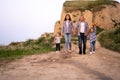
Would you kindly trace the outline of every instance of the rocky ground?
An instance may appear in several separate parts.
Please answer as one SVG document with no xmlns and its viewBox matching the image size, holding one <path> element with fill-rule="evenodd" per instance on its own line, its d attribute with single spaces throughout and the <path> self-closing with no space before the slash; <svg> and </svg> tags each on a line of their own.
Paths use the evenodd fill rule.
<svg viewBox="0 0 120 80">
<path fill-rule="evenodd" d="M 46 54 L 36 55 L 26 56 L 21 59 L 8 63 L 7 65 L 3 67 L 2 65 L 0 68 L 0 80 L 120 80 L 120 73 L 119 75 L 120 69 L 120 55 L 119 53 L 108 50 L 101 47 L 97 41 L 96 48 L 96 53 L 91 55 L 89 53 L 89 48 L 87 48 L 87 55 L 79 55 L 78 52 L 78 48 L 75 44 L 74 46 L 73 44 L 72 53 L 65 53 L 65 51 L 63 48 L 60 53 L 51 52 Z M 87 43 L 89 43 L 88 41 Z M 88 45 L 89 47 L 89 44 Z"/>
</svg>

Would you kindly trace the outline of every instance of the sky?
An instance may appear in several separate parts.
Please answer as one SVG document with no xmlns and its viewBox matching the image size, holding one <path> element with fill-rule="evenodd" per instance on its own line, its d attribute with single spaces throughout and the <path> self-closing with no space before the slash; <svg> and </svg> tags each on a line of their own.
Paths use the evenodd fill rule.
<svg viewBox="0 0 120 80">
<path fill-rule="evenodd" d="M 0 0 L 0 45 L 10 44 L 9 43 L 11 42 L 24 41 L 28 39 L 36 39 L 40 37 L 40 35 L 44 33 L 45 32 L 53 32 L 54 30 L 54 25 L 56 21 L 60 19 L 62 8 L 62 6 L 65 1 L 66 0 Z"/>
<path fill-rule="evenodd" d="M 40 37 L 41 35 L 42 34 L 46 32 L 53 32 L 54 30 L 54 25 L 56 21 L 60 19 L 62 10 L 63 2 L 64 4 L 65 0 L 0 0 L 0 45 L 6 45 L 12 42 L 27 41 L 25 40 L 32 39 L 36 39 Z M 119 1 L 120 3 L 120 0 Z"/>
</svg>

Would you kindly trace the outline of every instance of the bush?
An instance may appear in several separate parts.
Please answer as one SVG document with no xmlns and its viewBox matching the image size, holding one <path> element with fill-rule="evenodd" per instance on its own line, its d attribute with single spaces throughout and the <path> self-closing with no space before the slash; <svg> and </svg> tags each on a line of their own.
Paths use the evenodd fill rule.
<svg viewBox="0 0 120 80">
<path fill-rule="evenodd" d="M 117 29 L 111 31 L 107 31 L 103 33 L 99 36 L 99 40 L 102 46 L 108 49 L 115 51 L 120 52 L 120 27 L 115 28 Z"/>
<path fill-rule="evenodd" d="M 98 34 L 104 30 L 105 29 L 103 29 L 98 26 L 96 26 L 97 32 L 96 34 Z"/>
<path fill-rule="evenodd" d="M 22 47 L 24 48 L 20 48 L 21 46 L 20 45 L 16 46 L 16 43 L 11 43 L 12 47 L 13 48 L 15 49 L 11 49 L 11 46 L 2 47 L 1 45 L 0 54 L 0 58 L 11 59 L 12 60 L 20 58 L 25 55 L 29 55 L 39 53 L 43 53 L 53 51 L 56 49 L 54 48 L 53 47 L 53 43 L 52 45 L 54 38 L 55 37 L 48 37 L 50 38 L 46 37 L 40 37 L 39 39 L 35 40 L 30 39 L 24 42 L 23 43 Z M 47 35 L 49 35 L 48 33 Z"/>
<path fill-rule="evenodd" d="M 75 1 L 76 0 L 72 1 L 67 1 L 62 5 L 65 6 L 65 11 L 67 12 L 71 12 L 75 10 L 78 10 L 83 11 L 87 9 L 88 10 L 99 11 L 104 8 L 106 8 L 102 5 L 111 5 L 116 6 L 115 2 L 116 4 L 117 2 L 113 0 L 102 0 L 88 1 L 79 1 L 81 0 Z"/>
</svg>

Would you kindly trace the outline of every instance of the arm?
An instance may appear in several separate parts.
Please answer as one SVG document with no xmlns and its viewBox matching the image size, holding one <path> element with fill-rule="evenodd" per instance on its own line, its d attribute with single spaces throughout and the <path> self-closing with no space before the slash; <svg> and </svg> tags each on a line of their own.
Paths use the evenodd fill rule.
<svg viewBox="0 0 120 80">
<path fill-rule="evenodd" d="M 62 37 L 64 34 L 64 23 L 63 21 L 62 32 Z"/>
<path fill-rule="evenodd" d="M 88 36 L 90 32 L 90 31 L 87 21 L 86 24 L 86 31 L 85 36 Z"/>
<path fill-rule="evenodd" d="M 75 36 L 77 32 L 79 27 L 79 22 L 77 22 L 77 24 L 74 29 L 74 34 Z"/>
</svg>

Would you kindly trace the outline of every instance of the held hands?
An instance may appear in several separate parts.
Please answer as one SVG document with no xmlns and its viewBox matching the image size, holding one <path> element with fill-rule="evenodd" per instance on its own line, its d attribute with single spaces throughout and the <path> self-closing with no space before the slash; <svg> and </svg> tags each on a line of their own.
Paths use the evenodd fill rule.
<svg viewBox="0 0 120 80">
<path fill-rule="evenodd" d="M 75 29 L 73 32 L 74 37 L 76 35 L 77 31 Z"/>
<path fill-rule="evenodd" d="M 61 37 L 64 37 L 64 34 L 62 34 Z"/>
</svg>

